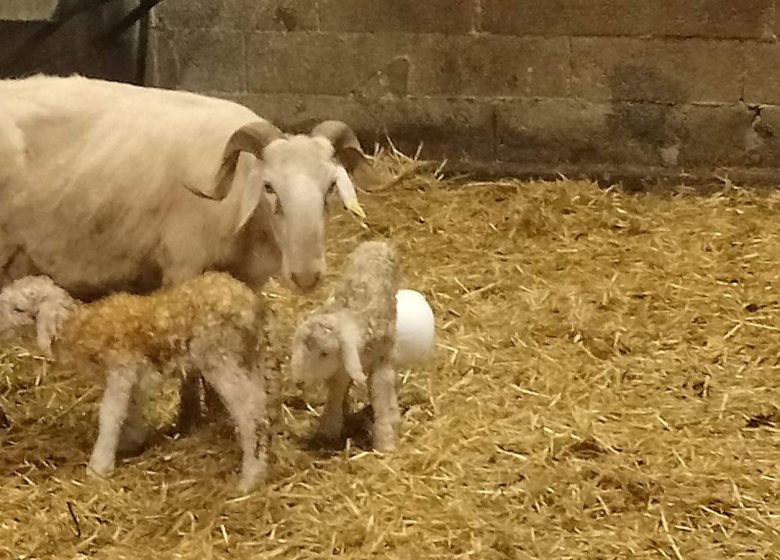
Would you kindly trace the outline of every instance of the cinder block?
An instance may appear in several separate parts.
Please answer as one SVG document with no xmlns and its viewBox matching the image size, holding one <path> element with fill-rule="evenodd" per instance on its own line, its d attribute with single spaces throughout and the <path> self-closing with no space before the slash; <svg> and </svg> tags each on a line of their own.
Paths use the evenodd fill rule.
<svg viewBox="0 0 780 560">
<path fill-rule="evenodd" d="M 544 0 L 482 0 L 482 30 L 493 33 L 523 35 L 626 36 L 685 37 L 751 39 L 770 39 L 772 34 L 773 0 Z"/>
<path fill-rule="evenodd" d="M 780 104 L 780 56 L 780 45 L 774 44 L 751 44 L 745 46 L 745 75 L 744 98 L 747 103 L 758 104 Z"/>
<path fill-rule="evenodd" d="M 460 34 L 469 32 L 473 27 L 476 5 L 475 0 L 321 0 L 319 6 L 321 31 L 373 32 L 378 33 L 399 32 Z"/>
<path fill-rule="evenodd" d="M 569 94 L 569 53 L 567 39 L 520 38 L 489 36 L 452 36 L 389 34 L 289 34 L 255 33 L 248 36 L 248 87 L 250 91 L 262 93 L 294 93 L 340 95 L 355 95 L 376 98 L 389 94 L 508 97 L 519 96 L 564 96 Z"/>
<path fill-rule="evenodd" d="M 18 21 L 22 22 L 49 21 L 54 20 L 58 11 L 61 8 L 62 0 L 3 0 L 0 4 L 0 21 Z"/>
<path fill-rule="evenodd" d="M 575 95 L 591 100 L 651 101 L 668 103 L 689 102 L 736 102 L 741 98 L 744 55 L 742 44 L 736 41 L 676 40 L 649 40 L 618 38 L 574 38 L 572 44 L 573 90 Z"/>
<path fill-rule="evenodd" d="M 200 92 L 244 92 L 244 64 L 245 56 L 242 33 L 224 30 L 175 30 L 157 31 L 155 35 L 157 79 L 156 85 L 167 88 L 188 90 Z"/>
<path fill-rule="evenodd" d="M 317 26 L 316 0 L 272 0 L 259 2 L 255 0 L 167 0 L 158 5 L 155 9 L 156 26 L 166 29 L 231 29 L 284 31 L 315 30 Z"/>
<path fill-rule="evenodd" d="M 445 157 L 462 159 L 473 158 L 493 159 L 495 155 L 493 106 L 462 100 L 430 99 L 401 99 L 365 100 L 333 96 L 303 95 L 249 94 L 230 98 L 247 106 L 284 129 L 296 132 L 308 132 L 318 122 L 328 119 L 343 120 L 353 128 L 366 149 L 370 150 L 375 142 L 383 143 L 388 136 L 403 153 L 413 154 L 422 142 L 424 157 L 437 158 Z"/>
<path fill-rule="evenodd" d="M 754 113 L 742 103 L 708 106 L 685 106 L 680 108 L 679 119 L 673 126 L 673 132 L 679 139 L 680 146 L 679 165 L 683 167 L 716 167 L 749 166 L 754 158 L 750 153 L 751 144 L 749 140 Z M 773 165 L 777 165 L 780 161 L 776 160 Z"/>
<path fill-rule="evenodd" d="M 751 125 L 745 136 L 746 142 L 746 155 L 747 163 L 752 166 L 767 168 L 780 168 L 780 106 L 772 105 L 750 110 Z"/>
<path fill-rule="evenodd" d="M 566 99 L 545 99 L 541 100 L 521 100 L 498 103 L 496 113 L 499 160 L 517 163 L 538 163 L 543 162 L 553 170 L 562 164 L 585 164 L 622 163 L 630 161 L 638 165 L 658 165 L 660 161 L 657 146 L 647 147 L 653 144 L 637 134 L 634 140 L 628 132 L 619 129 L 619 124 L 613 115 L 614 107 L 607 103 L 594 103 L 582 100 Z"/>
<path fill-rule="evenodd" d="M 751 145 L 747 140 L 753 118 L 751 111 L 742 104 L 716 106 L 670 105 L 625 102 L 605 103 L 561 99 L 557 100 L 521 100 L 498 104 L 497 108 L 498 160 L 522 163 L 544 162 L 552 168 L 565 164 L 604 164 L 639 167 L 664 167 L 682 170 L 704 166 L 730 166 L 749 165 L 756 157 L 751 155 Z"/>
<path fill-rule="evenodd" d="M 414 83 L 410 90 L 417 94 L 426 94 L 501 97 L 563 97 L 570 94 L 570 62 L 568 40 L 564 38 L 529 38 L 490 36 L 478 36 L 448 37 L 443 40 L 433 39 L 428 43 L 414 68 Z"/>
</svg>

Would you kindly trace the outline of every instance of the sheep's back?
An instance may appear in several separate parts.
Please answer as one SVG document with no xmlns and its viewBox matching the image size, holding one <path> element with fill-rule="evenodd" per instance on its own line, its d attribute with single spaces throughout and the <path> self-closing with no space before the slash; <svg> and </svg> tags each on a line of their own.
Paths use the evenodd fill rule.
<svg viewBox="0 0 780 560">
<path fill-rule="evenodd" d="M 334 296 L 334 304 L 354 312 L 356 316 L 365 318 L 368 334 L 373 337 L 390 337 L 394 331 L 396 316 L 395 295 L 400 287 L 401 275 L 399 258 L 394 248 L 388 243 L 380 241 L 362 243 L 352 254 L 346 266 L 345 272 Z"/>
<path fill-rule="evenodd" d="M 156 362 L 166 361 L 174 354 L 186 352 L 193 335 L 207 336 L 231 350 L 242 351 L 244 346 L 252 341 L 262 326 L 264 304 L 250 288 L 226 274 L 210 272 L 171 288 L 164 289 L 147 296 L 116 294 L 79 308 L 69 322 L 61 342 L 72 352 L 76 352 L 89 361 L 100 363 L 107 351 L 135 355 L 142 354 Z"/>
</svg>

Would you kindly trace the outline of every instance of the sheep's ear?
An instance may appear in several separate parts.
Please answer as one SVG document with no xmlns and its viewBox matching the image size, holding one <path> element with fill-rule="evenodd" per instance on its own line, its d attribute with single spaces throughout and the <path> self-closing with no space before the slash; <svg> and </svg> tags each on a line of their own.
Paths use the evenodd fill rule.
<svg viewBox="0 0 780 560">
<path fill-rule="evenodd" d="M 362 366 L 358 348 L 358 338 L 352 329 L 340 329 L 339 336 L 343 363 L 345 371 L 354 382 L 360 384 L 365 384 L 367 379 Z"/>
<path fill-rule="evenodd" d="M 241 230 L 246 224 L 252 216 L 257 208 L 260 202 L 262 194 L 262 188 L 258 170 L 254 167 L 249 173 L 246 184 L 241 195 L 241 199 L 239 204 L 238 219 L 235 228 L 235 233 Z"/>
<path fill-rule="evenodd" d="M 366 218 L 365 212 L 359 203 L 357 198 L 357 194 L 354 186 L 346 170 L 341 166 L 336 166 L 336 184 L 339 195 L 345 207 L 354 214 L 364 219 Z"/>
<path fill-rule="evenodd" d="M 54 340 L 59 336 L 61 327 L 67 313 L 67 310 L 59 303 L 47 301 L 41 304 L 36 317 L 36 341 L 41 350 L 48 356 L 51 356 L 51 346 Z"/>
</svg>

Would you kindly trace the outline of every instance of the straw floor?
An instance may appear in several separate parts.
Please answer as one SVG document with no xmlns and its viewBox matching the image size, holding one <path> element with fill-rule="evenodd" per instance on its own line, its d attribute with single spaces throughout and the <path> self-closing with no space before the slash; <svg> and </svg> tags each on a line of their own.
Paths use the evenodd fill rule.
<svg viewBox="0 0 780 560">
<path fill-rule="evenodd" d="M 267 487 L 243 499 L 233 493 L 240 454 L 228 423 L 214 422 L 188 438 L 155 437 L 143 454 L 125 459 L 108 481 L 86 479 L 84 469 L 95 433 L 100 382 L 48 364 L 19 345 L 6 347 L 0 366 L 0 400 L 11 426 L 0 430 L 0 558 L 70 559 L 223 558 L 474 558 L 482 560 L 509 558 L 780 558 L 780 301 L 778 285 L 780 198 L 730 188 L 717 195 L 629 195 L 583 182 L 456 184 L 419 176 L 361 198 L 369 215 L 368 230 L 347 215 L 333 216 L 330 234 L 331 276 L 357 241 L 384 234 L 397 241 L 404 259 L 407 286 L 425 292 L 437 312 L 439 345 L 429 365 L 402 376 L 402 441 L 396 454 L 380 456 L 353 444 L 330 454 L 305 443 L 320 409 L 295 406 L 295 388 L 286 386 L 285 430 L 276 443 L 276 463 Z M 268 288 L 287 335 L 297 314 L 314 306 L 327 292 L 327 286 L 306 301 L 274 283 Z M 169 420 L 175 397 L 168 395 L 157 403 L 156 420 L 163 427 Z"/>
</svg>

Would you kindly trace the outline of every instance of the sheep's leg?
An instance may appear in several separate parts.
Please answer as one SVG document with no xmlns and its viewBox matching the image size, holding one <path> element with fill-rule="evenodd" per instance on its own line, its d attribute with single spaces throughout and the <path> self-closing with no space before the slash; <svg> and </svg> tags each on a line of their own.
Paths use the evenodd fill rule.
<svg viewBox="0 0 780 560">
<path fill-rule="evenodd" d="M 394 372 L 392 388 L 390 392 L 390 409 L 391 413 L 390 416 L 392 425 L 397 428 L 401 421 L 401 414 L 398 399 L 397 379 Z"/>
<path fill-rule="evenodd" d="M 340 371 L 328 381 L 328 394 L 317 432 L 317 436 L 328 441 L 338 441 L 342 434 L 344 426 L 344 418 L 348 411 L 348 392 L 351 381 L 350 377 L 344 371 Z"/>
<path fill-rule="evenodd" d="M 176 431 L 180 434 L 185 435 L 190 433 L 196 425 L 200 423 L 203 417 L 202 397 L 204 389 L 201 375 L 199 371 L 194 371 L 189 367 L 181 372 L 181 380 L 180 399 L 176 424 Z"/>
<path fill-rule="evenodd" d="M 385 452 L 394 451 L 396 444 L 396 437 L 395 430 L 400 418 L 396 394 L 396 371 L 390 363 L 385 362 L 375 369 L 369 380 L 374 419 L 372 436 L 374 449 Z"/>
<path fill-rule="evenodd" d="M 117 452 L 131 454 L 139 452 L 145 444 L 148 433 L 148 426 L 144 414 L 144 408 L 147 398 L 146 392 L 140 388 L 140 382 L 133 388 L 128 407 L 128 413 L 125 421 L 122 426 Z"/>
<path fill-rule="evenodd" d="M 240 365 L 236 359 L 227 358 L 218 366 L 202 370 L 204 377 L 222 399 L 236 426 L 241 444 L 243 455 L 241 476 L 238 487 L 240 492 L 248 492 L 264 480 L 267 470 L 267 455 L 270 434 L 265 417 L 266 396 L 262 377 L 255 375 Z"/>
<path fill-rule="evenodd" d="M 127 417 L 132 391 L 138 380 L 138 373 L 135 368 L 125 366 L 108 371 L 107 384 L 100 406 L 99 415 L 99 434 L 91 455 L 87 471 L 102 476 L 107 474 L 114 469 L 117 448 L 123 425 Z"/>
<path fill-rule="evenodd" d="M 207 382 L 203 387 L 204 416 L 210 419 L 220 419 L 225 411 L 225 406 L 219 396 L 211 386 Z"/>
</svg>

